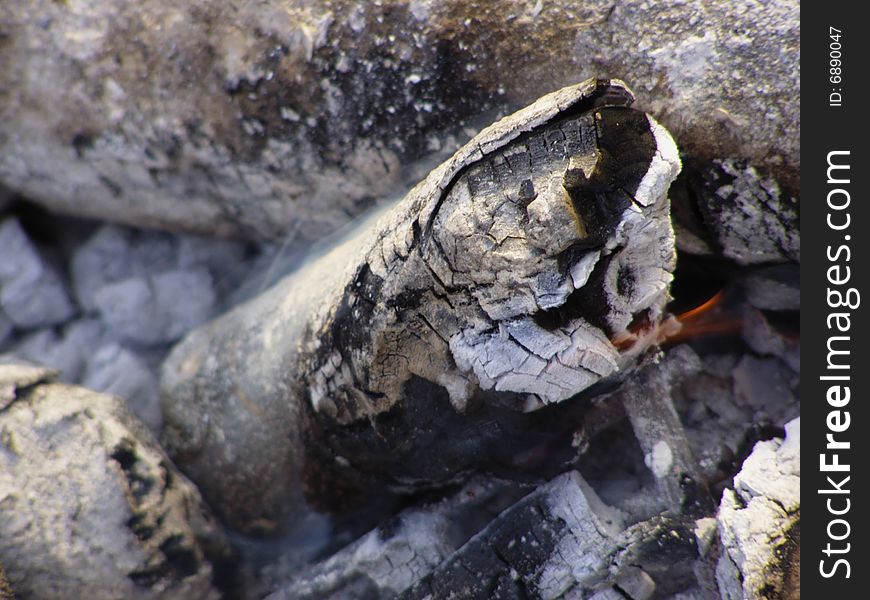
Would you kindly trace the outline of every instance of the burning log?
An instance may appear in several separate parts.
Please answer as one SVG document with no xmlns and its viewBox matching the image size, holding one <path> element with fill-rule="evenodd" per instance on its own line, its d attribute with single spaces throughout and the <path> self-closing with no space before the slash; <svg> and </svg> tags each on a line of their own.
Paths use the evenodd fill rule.
<svg viewBox="0 0 870 600">
<path fill-rule="evenodd" d="M 189 335 L 164 363 L 163 388 L 167 444 L 178 463 L 199 485 L 210 502 L 232 525 L 247 531 L 273 528 L 314 497 L 335 501 L 358 494 L 404 493 L 452 482 L 474 469 L 499 467 L 515 473 L 523 463 L 537 467 L 554 459 L 541 454 L 540 431 L 559 421 L 558 405 L 584 391 L 623 376 L 656 339 L 674 266 L 673 234 L 669 220 L 667 188 L 680 169 L 676 147 L 667 132 L 646 114 L 628 108 L 634 98 L 620 81 L 592 80 L 560 90 L 484 130 L 386 213 L 374 218 L 264 294 Z"/>
</svg>

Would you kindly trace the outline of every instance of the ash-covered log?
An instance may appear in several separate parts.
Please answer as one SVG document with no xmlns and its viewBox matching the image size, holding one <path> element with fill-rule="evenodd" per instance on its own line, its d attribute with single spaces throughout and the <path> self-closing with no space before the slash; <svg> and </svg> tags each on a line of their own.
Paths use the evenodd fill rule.
<svg viewBox="0 0 870 600">
<path fill-rule="evenodd" d="M 480 114 L 523 107 L 542 94 L 595 75 L 625 78 L 643 92 L 644 108 L 669 128 L 693 158 L 735 157 L 777 170 L 793 192 L 799 185 L 799 2 L 794 0 L 718 2 L 713 11 L 706 0 L 687 0 L 678 4 L 628 0 L 552 0 L 533 2 L 446 0 L 361 2 L 356 0 L 196 0 L 183 5 L 167 0 L 81 1 L 73 6 L 53 0 L 4 0 L 0 5 L 0 182 L 54 210 L 141 226 L 194 229 L 206 233 L 281 239 L 294 234 L 313 240 L 347 222 L 375 200 L 403 185 L 415 162 L 430 152 L 451 152 Z"/>
<path fill-rule="evenodd" d="M 331 507 L 360 493 L 373 505 L 380 497 L 448 484 L 477 469 L 533 467 L 552 461 L 541 433 L 560 419 L 553 407 L 594 386 L 619 379 L 656 339 L 674 265 L 674 244 L 666 190 L 680 168 L 677 150 L 668 133 L 646 114 L 629 108 L 633 97 L 620 81 L 592 80 L 557 91 L 483 131 L 394 206 L 370 220 L 264 294 L 189 335 L 171 354 L 162 371 L 167 444 L 174 456 L 228 523 L 247 531 L 268 530 L 303 508 L 305 498 L 324 498 Z"/>
<path fill-rule="evenodd" d="M 203 600 L 220 598 L 232 587 L 231 556 L 225 535 L 204 504 L 198 490 L 173 466 L 149 430 L 132 415 L 120 399 L 74 386 L 52 382 L 58 374 L 46 368 L 4 361 L 0 361 L 0 598 L 7 598 L 3 570 L 20 598 L 89 598 L 97 600 L 122 597 L 139 599 L 184 598 Z"/>
</svg>

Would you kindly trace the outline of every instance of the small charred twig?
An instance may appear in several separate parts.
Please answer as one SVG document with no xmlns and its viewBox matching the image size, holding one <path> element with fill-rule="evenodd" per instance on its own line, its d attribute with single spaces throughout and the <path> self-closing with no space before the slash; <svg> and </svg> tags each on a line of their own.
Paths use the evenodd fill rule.
<svg viewBox="0 0 870 600">
<path fill-rule="evenodd" d="M 484 130 L 392 208 L 258 298 L 192 334 L 177 347 L 165 365 L 163 383 L 169 448 L 211 501 L 235 525 L 250 529 L 300 505 L 286 500 L 289 494 L 335 498 L 346 483 L 349 489 L 406 492 L 451 482 L 474 468 L 513 467 L 518 455 L 535 446 L 533 417 L 521 415 L 554 405 L 625 372 L 654 340 L 674 266 L 673 234 L 668 213 L 667 187 L 679 170 L 677 151 L 668 133 L 645 114 L 628 108 L 633 97 L 620 81 L 593 80 L 560 90 Z"/>
</svg>

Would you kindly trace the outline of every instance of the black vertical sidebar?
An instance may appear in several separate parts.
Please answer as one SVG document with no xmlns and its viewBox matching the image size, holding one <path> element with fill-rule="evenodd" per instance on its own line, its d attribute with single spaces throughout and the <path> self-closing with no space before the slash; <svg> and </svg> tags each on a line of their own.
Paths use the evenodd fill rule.
<svg viewBox="0 0 870 600">
<path fill-rule="evenodd" d="M 801 428 L 802 432 L 801 587 L 805 598 L 857 599 L 870 597 L 870 533 L 867 526 L 870 503 L 870 421 L 868 386 L 870 379 L 870 338 L 867 326 L 870 296 L 867 284 L 870 259 L 867 240 L 870 234 L 868 143 L 865 84 L 870 62 L 870 31 L 859 2 L 807 2 L 801 8 L 801 290 Z"/>
</svg>

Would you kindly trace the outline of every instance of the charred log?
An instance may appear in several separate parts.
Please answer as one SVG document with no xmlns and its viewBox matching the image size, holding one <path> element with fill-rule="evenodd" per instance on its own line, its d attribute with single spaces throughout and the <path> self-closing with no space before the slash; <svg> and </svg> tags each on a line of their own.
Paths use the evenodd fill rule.
<svg viewBox="0 0 870 600">
<path fill-rule="evenodd" d="M 483 131 L 400 201 L 264 294 L 192 334 L 176 348 L 164 367 L 163 382 L 167 445 L 217 509 L 234 525 L 249 530 L 272 526 L 302 506 L 305 495 L 327 498 L 340 493 L 403 493 L 453 482 L 473 470 L 495 466 L 512 452 L 515 458 L 534 445 L 530 414 L 622 377 L 657 337 L 674 264 L 673 234 L 668 213 L 667 187 L 680 168 L 677 151 L 667 132 L 647 115 L 629 108 L 633 97 L 620 81 L 593 80 L 558 91 Z"/>
</svg>

